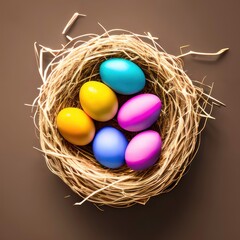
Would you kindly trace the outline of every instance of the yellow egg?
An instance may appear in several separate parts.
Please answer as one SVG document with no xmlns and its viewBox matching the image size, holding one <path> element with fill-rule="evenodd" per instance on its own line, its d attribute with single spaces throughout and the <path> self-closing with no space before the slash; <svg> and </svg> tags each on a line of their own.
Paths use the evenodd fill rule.
<svg viewBox="0 0 240 240">
<path fill-rule="evenodd" d="M 94 137 L 95 133 L 95 126 L 92 119 L 82 110 L 78 108 L 68 107 L 70 108 L 65 108 L 61 110 L 58 114 L 57 119 L 57 127 L 62 136 L 69 142 L 76 145 L 81 145 L 79 146 L 85 145 L 91 142 Z"/>
<path fill-rule="evenodd" d="M 90 81 L 83 84 L 80 90 L 79 96 L 81 105 L 84 111 L 92 118 L 98 121 L 104 122 L 109 120 L 113 118 L 115 115 L 118 109 L 118 102 L 116 94 L 107 86 L 104 84 L 100 82 L 94 81 Z"/>
</svg>

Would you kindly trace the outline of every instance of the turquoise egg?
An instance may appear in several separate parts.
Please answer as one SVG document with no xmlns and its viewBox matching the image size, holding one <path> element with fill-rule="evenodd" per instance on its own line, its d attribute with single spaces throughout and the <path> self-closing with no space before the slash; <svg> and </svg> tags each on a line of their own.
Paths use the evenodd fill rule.
<svg viewBox="0 0 240 240">
<path fill-rule="evenodd" d="M 144 73 L 140 67 L 136 64 L 129 60 L 128 60 L 121 58 L 111 58 L 101 63 L 100 68 L 100 76 L 103 82 L 111 88 L 116 92 L 120 94 L 129 95 L 134 94 L 140 91 L 144 88 L 146 81 Z"/>
</svg>

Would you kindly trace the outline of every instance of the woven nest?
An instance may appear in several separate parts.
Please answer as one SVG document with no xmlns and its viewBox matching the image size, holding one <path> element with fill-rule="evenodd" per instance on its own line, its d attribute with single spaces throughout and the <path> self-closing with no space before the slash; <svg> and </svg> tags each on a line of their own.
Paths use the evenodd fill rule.
<svg viewBox="0 0 240 240">
<path fill-rule="evenodd" d="M 38 127 L 40 135 L 40 144 L 45 156 L 48 168 L 59 177 L 75 192 L 83 198 L 80 204 L 87 200 L 100 205 L 107 205 L 117 207 L 127 207 L 136 203 L 145 204 L 151 197 L 170 190 L 177 184 L 183 175 L 197 150 L 199 134 L 205 124 L 199 129 L 201 117 L 208 120 L 213 102 L 210 94 L 211 88 L 200 82 L 194 82 L 186 75 L 181 58 L 168 54 L 158 45 L 150 34 L 142 36 L 122 30 L 123 31 L 107 31 L 102 35 L 84 35 L 71 40 L 66 46 L 59 50 L 53 50 L 43 47 L 37 57 L 40 62 L 46 52 L 51 54 L 52 60 L 43 68 L 43 63 L 39 64 L 43 81 L 38 98 L 36 99 L 38 122 Z M 95 159 L 90 145 L 83 147 L 76 146 L 69 143 L 59 134 L 56 125 L 56 117 L 60 110 L 66 107 L 81 107 L 79 101 L 79 90 L 83 83 L 92 80 L 100 82 L 99 67 L 102 62 L 112 57 L 117 57 L 129 59 L 137 64 L 144 71 L 147 82 L 143 92 L 156 94 L 161 99 L 163 106 L 158 121 L 150 128 L 159 132 L 162 138 L 163 144 L 160 158 L 154 166 L 144 171 L 134 171 L 125 166 L 116 170 L 104 168 Z M 96 123 L 96 128 L 112 125 L 118 128 L 116 118 L 106 123 Z M 118 95 L 120 105 L 126 101 L 126 97 Z M 122 130 L 126 135 L 130 140 L 134 135 Z"/>
</svg>

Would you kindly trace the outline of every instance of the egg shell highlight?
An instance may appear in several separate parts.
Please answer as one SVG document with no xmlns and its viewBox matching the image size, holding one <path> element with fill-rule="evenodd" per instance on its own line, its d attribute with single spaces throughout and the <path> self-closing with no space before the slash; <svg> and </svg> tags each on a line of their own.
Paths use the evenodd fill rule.
<svg viewBox="0 0 240 240">
<path fill-rule="evenodd" d="M 146 81 L 144 73 L 140 67 L 138 65 L 131 61 L 126 59 L 120 58 L 112 58 L 103 62 L 100 66 L 100 76 L 103 82 L 106 84 L 116 92 L 120 94 L 129 95 L 134 94 L 140 91 L 144 88 Z"/>
<path fill-rule="evenodd" d="M 159 117 L 162 105 L 161 101 L 156 95 L 152 94 L 146 94 L 148 93 L 144 94 L 140 94 L 130 99 L 126 102 L 123 104 L 118 113 L 117 120 L 118 120 L 118 124 L 124 129 L 129 131 L 136 132 L 144 130 L 150 127 L 158 118 Z"/>
<path fill-rule="evenodd" d="M 125 153 L 128 143 L 127 139 L 126 138 L 123 133 L 116 129 L 112 127 L 104 127 L 97 132 L 92 145 L 94 155 L 97 161 L 102 165 L 108 168 L 112 168 L 113 169 L 118 168 L 125 164 Z"/>
<path fill-rule="evenodd" d="M 57 121 L 57 127 L 62 136 L 69 142 L 73 144 L 81 146 L 89 144 L 93 139 L 95 134 L 95 127 L 94 123 L 90 117 L 82 110 L 77 108 L 69 107 L 70 108 L 65 108 L 60 111 L 57 116 L 56 123 Z"/>
<path fill-rule="evenodd" d="M 118 108 L 118 100 L 116 94 L 106 85 L 101 82 L 95 81 L 89 81 L 85 83 L 84 83 L 80 89 L 79 95 L 80 103 L 83 109 L 89 116 L 95 120 L 103 122 L 111 119 L 116 115 Z"/>
<path fill-rule="evenodd" d="M 125 154 L 125 158 L 127 166 L 133 170 L 143 170 L 148 168 L 152 166 L 156 163 L 159 158 L 162 146 L 162 141 L 160 136 L 158 132 L 150 130 L 147 130 L 136 135 L 129 143 L 126 150 Z"/>
</svg>

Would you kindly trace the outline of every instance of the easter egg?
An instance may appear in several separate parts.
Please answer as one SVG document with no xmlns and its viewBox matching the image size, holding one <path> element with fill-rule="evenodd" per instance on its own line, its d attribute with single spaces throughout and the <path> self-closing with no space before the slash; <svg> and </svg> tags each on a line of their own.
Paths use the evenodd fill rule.
<svg viewBox="0 0 240 240">
<path fill-rule="evenodd" d="M 117 119 L 120 126 L 124 129 L 130 131 L 141 131 L 145 129 L 150 127 L 158 118 L 159 117 L 162 105 L 161 101 L 156 95 L 152 94 L 140 94 L 130 99 L 126 102 L 123 104 L 118 113 Z"/>
<path fill-rule="evenodd" d="M 57 127 L 62 136 L 69 142 L 76 145 L 81 145 L 79 146 L 85 145 L 89 143 L 93 140 L 95 133 L 95 126 L 91 118 L 82 110 L 77 108 L 69 107 L 70 108 L 65 108 L 60 111 L 57 116 Z"/>
<path fill-rule="evenodd" d="M 106 84 L 116 92 L 121 94 L 128 95 L 136 93 L 140 91 L 144 88 L 146 82 L 144 73 L 140 67 L 134 63 L 132 61 L 121 58 L 111 58 L 101 63 L 100 68 L 100 76 L 103 82 Z"/>
<path fill-rule="evenodd" d="M 150 130 L 148 130 L 138 134 L 130 141 L 128 145 L 125 153 L 125 157 L 126 163 L 128 167 L 134 170 L 143 170 L 150 167 L 154 165 L 159 158 L 161 150 L 162 145 L 162 141 L 160 136 L 158 132 Z"/>
<path fill-rule="evenodd" d="M 123 133 L 122 133 L 118 130 L 112 127 L 104 127 L 98 131 L 93 141 L 92 148 L 93 146 L 93 152 L 96 159 L 100 164 L 108 168 L 112 168 L 113 169 L 121 167 L 125 162 L 125 151 L 128 144 L 128 142 L 126 138 Z"/>
<path fill-rule="evenodd" d="M 98 121 L 104 122 L 105 121 L 112 119 L 115 115 L 118 109 L 118 102 L 116 94 L 112 91 L 109 87 L 102 83 L 97 81 L 90 81 L 85 83 L 84 83 L 80 89 L 79 95 L 80 103 L 84 111 L 92 118 Z"/>
</svg>

